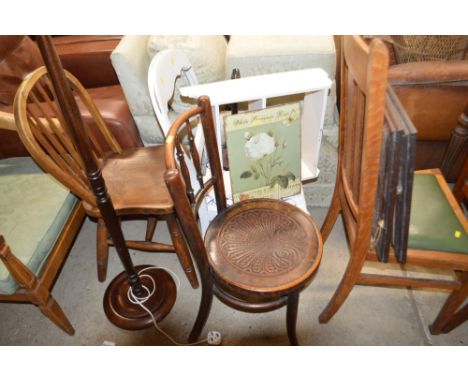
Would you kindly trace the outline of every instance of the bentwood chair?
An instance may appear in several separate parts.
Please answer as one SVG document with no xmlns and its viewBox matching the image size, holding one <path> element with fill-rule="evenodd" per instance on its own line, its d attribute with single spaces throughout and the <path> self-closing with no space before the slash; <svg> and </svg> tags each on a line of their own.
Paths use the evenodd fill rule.
<svg viewBox="0 0 468 382">
<path fill-rule="evenodd" d="M 287 331 L 291 344 L 297 344 L 295 329 L 300 292 L 312 278 L 320 262 L 322 251 L 322 242 L 318 229 L 310 216 L 298 208 L 279 200 L 265 199 L 256 199 L 239 202 L 227 208 L 225 192 L 210 103 L 208 97 L 199 97 L 197 107 L 184 113 L 176 120 L 167 134 L 165 154 L 166 166 L 165 180 L 172 198 L 184 232 L 198 266 L 202 287 L 201 302 L 197 318 L 189 337 L 190 342 L 196 341 L 201 333 L 210 312 L 213 295 L 230 307 L 247 312 L 267 312 L 287 305 Z M 201 119 L 211 171 L 211 178 L 207 180 L 201 176 L 200 156 L 190 137 L 193 133 L 190 120 L 197 117 Z M 203 239 L 196 220 L 197 210 L 206 194 L 213 187 L 219 213 L 210 224 Z M 200 188 L 198 192 L 193 191 L 181 145 L 186 130 L 189 137 L 191 158 L 197 171 L 197 178 Z"/>
<path fill-rule="evenodd" d="M 182 236 L 174 209 L 174 205 L 163 180 L 164 172 L 164 146 L 122 149 L 108 129 L 102 117 L 84 88 L 74 76 L 66 71 L 66 76 L 80 107 L 88 110 L 98 126 L 99 135 L 88 128 L 88 132 L 94 158 L 98 161 L 110 196 L 118 217 L 136 217 L 148 220 L 145 241 L 126 240 L 129 249 L 156 252 L 175 252 L 192 287 L 198 288 L 198 281 L 188 249 Z M 98 276 L 100 281 L 105 281 L 108 259 L 109 245 L 113 245 L 86 176 L 83 160 L 78 153 L 76 145 L 61 113 L 46 67 L 41 67 L 30 74 L 19 87 L 14 104 L 15 118 L 20 138 L 32 156 L 42 168 L 53 176 L 73 193 L 80 198 L 87 214 L 97 220 L 97 254 Z M 156 243 L 152 239 L 158 220 L 166 220 L 173 244 Z"/>
<path fill-rule="evenodd" d="M 335 293 L 319 317 L 321 323 L 328 322 L 345 301 L 355 284 L 382 286 L 417 287 L 438 288 L 451 291 L 446 303 L 431 327 L 431 333 L 436 334 L 449 330 L 449 321 L 463 302 L 468 292 L 468 222 L 439 170 L 427 170 L 415 172 L 414 179 L 406 263 L 430 268 L 452 270 L 456 276 L 455 280 L 426 279 L 363 273 L 361 272 L 366 260 L 377 260 L 371 241 L 375 202 L 378 179 L 384 118 L 384 108 L 387 86 L 388 52 L 383 43 L 376 38 L 368 47 L 360 37 L 346 35 L 343 40 L 341 106 L 339 156 L 336 184 L 330 208 L 321 229 L 323 240 L 327 239 L 340 213 L 342 214 L 351 252 L 347 268 Z M 389 261 L 396 262 L 390 248 Z"/>
</svg>

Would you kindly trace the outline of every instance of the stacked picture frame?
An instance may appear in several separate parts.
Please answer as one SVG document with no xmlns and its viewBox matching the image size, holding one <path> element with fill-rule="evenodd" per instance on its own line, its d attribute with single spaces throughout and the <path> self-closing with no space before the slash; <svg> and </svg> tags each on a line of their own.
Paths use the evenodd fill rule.
<svg viewBox="0 0 468 382">
<path fill-rule="evenodd" d="M 379 176 L 376 196 L 372 244 L 380 262 L 388 262 L 390 253 L 393 252 L 398 262 L 403 264 L 406 260 L 406 255 L 409 229 L 414 166 L 417 131 L 409 118 L 390 85 L 389 84 L 386 99 Z"/>
</svg>

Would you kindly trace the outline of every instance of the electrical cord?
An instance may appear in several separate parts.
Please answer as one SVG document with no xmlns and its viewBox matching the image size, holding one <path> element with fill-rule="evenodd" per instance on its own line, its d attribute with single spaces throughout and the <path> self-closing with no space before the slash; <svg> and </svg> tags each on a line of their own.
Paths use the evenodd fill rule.
<svg viewBox="0 0 468 382">
<path fill-rule="evenodd" d="M 174 339 L 159 326 L 153 314 L 144 304 L 156 291 L 156 284 L 153 278 L 149 275 L 142 273 L 145 271 L 151 269 L 162 269 L 167 271 L 173 275 L 177 281 L 176 289 L 179 290 L 180 286 L 180 279 L 172 270 L 168 269 L 169 268 L 153 266 L 142 269 L 138 273 L 139 276 L 149 278 L 152 284 L 152 291 L 146 285 L 142 285 L 143 289 L 147 292 L 147 295 L 143 297 L 139 297 L 134 295 L 130 286 L 127 292 L 127 296 L 130 302 L 138 305 L 149 314 L 156 329 L 172 342 L 174 345 L 181 346 L 191 346 L 200 344 L 205 343 L 214 344 L 216 345 L 221 343 L 221 335 L 219 332 L 213 331 L 208 332 L 207 338 L 193 343 L 180 343 Z"/>
</svg>

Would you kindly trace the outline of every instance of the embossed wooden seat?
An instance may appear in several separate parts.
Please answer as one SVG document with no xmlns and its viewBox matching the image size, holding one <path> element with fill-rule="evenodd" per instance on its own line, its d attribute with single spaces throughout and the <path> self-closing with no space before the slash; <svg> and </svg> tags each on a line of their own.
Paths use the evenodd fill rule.
<svg viewBox="0 0 468 382">
<path fill-rule="evenodd" d="M 198 107 L 188 111 L 178 118 L 171 127 L 166 140 L 166 183 L 174 201 L 176 211 L 200 272 L 202 287 L 202 297 L 197 318 L 189 337 L 190 342 L 196 341 L 201 333 L 210 312 L 213 295 L 230 307 L 247 312 L 267 312 L 287 305 L 287 331 L 291 344 L 297 344 L 295 329 L 300 292 L 311 279 L 319 265 L 322 253 L 322 240 L 314 221 L 303 211 L 282 201 L 270 199 L 247 200 L 226 208 L 225 193 L 210 104 L 208 97 L 201 97 L 198 101 Z M 200 160 L 193 141 L 190 119 L 199 115 L 201 119 L 212 173 L 211 179 L 204 181 L 200 171 Z M 196 222 L 196 213 L 204 196 L 213 186 L 219 213 L 209 226 L 204 239 Z M 195 195 L 192 189 L 184 154 L 175 156 L 182 151 L 181 144 L 184 126 L 189 136 L 191 157 L 197 170 L 200 189 Z"/>
<path fill-rule="evenodd" d="M 110 132 L 87 92 L 74 76 L 66 71 L 66 76 L 78 103 L 89 111 L 99 129 L 97 134 L 91 129 L 87 130 L 93 157 L 99 164 L 117 216 L 130 216 L 148 220 L 148 225 L 144 241 L 126 240 L 127 248 L 156 252 L 176 252 L 188 279 L 194 288 L 198 287 L 198 282 L 190 254 L 180 231 L 171 197 L 164 183 L 164 146 L 130 148 L 123 150 Z M 97 205 L 97 202 L 86 176 L 83 158 L 78 153 L 77 145 L 62 114 L 46 68 L 41 67 L 30 74 L 19 87 L 14 104 L 16 121 L 20 138 L 32 156 L 40 166 L 81 199 L 87 214 L 97 219 L 97 251 L 98 277 L 100 281 L 105 281 L 108 259 L 109 245 L 114 245 Z M 152 242 L 157 220 L 166 220 L 174 244 Z"/>
</svg>

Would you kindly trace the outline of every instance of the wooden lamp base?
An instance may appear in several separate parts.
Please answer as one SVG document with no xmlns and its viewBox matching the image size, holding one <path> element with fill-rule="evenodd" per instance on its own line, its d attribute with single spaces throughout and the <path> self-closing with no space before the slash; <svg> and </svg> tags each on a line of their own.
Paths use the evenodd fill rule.
<svg viewBox="0 0 468 382">
<path fill-rule="evenodd" d="M 132 330 L 138 330 L 147 328 L 153 325 L 152 318 L 141 306 L 130 301 L 128 297 L 128 293 L 129 285 L 125 271 L 116 276 L 109 285 L 106 290 L 103 303 L 106 316 L 114 325 L 123 329 Z M 144 304 L 147 309 L 152 312 L 157 322 L 161 321 L 171 310 L 175 302 L 177 293 L 176 286 L 174 281 L 167 271 L 157 268 L 151 268 L 140 273 L 141 283 L 151 291 L 153 288 L 153 284 L 149 277 L 143 275 L 147 275 L 153 278 L 156 288 L 153 294 Z M 151 267 L 151 265 L 140 265 L 135 267 L 136 273 L 145 268 Z"/>
</svg>

